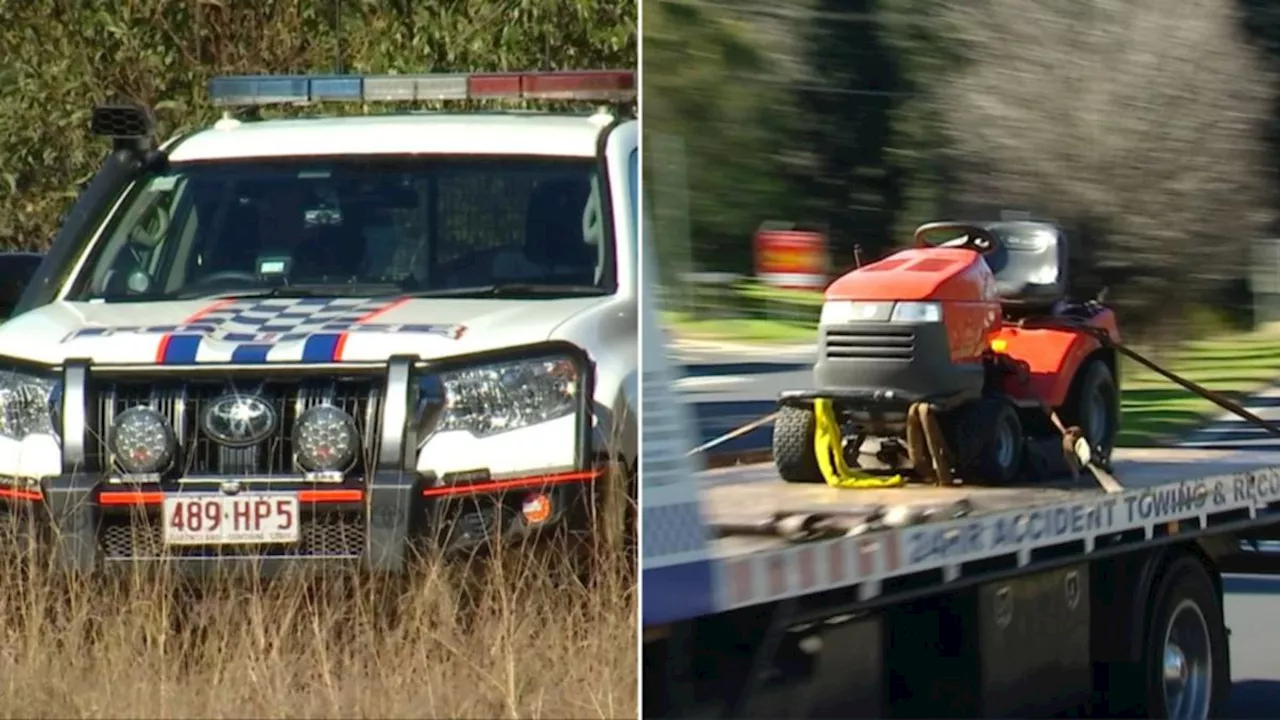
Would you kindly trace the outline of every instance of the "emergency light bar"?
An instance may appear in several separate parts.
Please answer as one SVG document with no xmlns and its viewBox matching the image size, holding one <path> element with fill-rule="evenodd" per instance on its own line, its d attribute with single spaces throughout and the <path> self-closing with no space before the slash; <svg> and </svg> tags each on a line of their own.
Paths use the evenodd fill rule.
<svg viewBox="0 0 1280 720">
<path fill-rule="evenodd" d="M 322 102 L 396 102 L 499 99 L 575 100 L 628 102 L 636 98 L 635 73 L 631 71 L 565 71 L 558 72 L 396 75 L 286 76 L 223 76 L 210 79 L 209 91 L 213 104 L 220 107 L 318 103 Z"/>
</svg>

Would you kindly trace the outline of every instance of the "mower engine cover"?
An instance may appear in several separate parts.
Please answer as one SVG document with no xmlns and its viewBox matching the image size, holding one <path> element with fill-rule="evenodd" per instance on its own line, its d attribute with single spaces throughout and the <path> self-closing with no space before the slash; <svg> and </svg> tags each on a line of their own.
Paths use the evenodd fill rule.
<svg viewBox="0 0 1280 720">
<path fill-rule="evenodd" d="M 846 274 L 828 286 L 820 321 L 820 349 L 815 371 L 816 388 L 841 392 L 877 391 L 882 397 L 887 391 L 907 404 L 920 399 L 941 397 L 981 388 L 983 380 L 982 358 L 992 334 L 1002 327 L 1001 303 L 994 275 L 977 250 L 955 247 L 925 247 L 905 250 Z"/>
</svg>

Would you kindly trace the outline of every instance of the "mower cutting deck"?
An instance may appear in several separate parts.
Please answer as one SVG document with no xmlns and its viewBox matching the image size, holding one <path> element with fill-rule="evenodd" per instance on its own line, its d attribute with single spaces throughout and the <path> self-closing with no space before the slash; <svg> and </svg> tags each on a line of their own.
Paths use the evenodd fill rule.
<svg viewBox="0 0 1280 720">
<path fill-rule="evenodd" d="M 819 354 L 814 369 L 815 389 L 784 393 L 774 430 L 774 461 L 786 482 L 825 482 L 838 486 L 896 486 L 914 478 L 949 486 L 956 479 L 972 484 L 1003 485 L 1077 471 L 1079 453 L 1108 468 L 1120 420 L 1115 344 L 1120 340 L 1114 312 L 1097 301 L 1073 303 L 1066 300 L 1068 249 L 1060 228 L 1046 223 L 1020 221 L 981 224 L 946 222 L 923 225 L 915 231 L 915 247 L 849 272 L 828 286 L 819 326 Z M 1075 447 L 1081 437 L 1088 449 Z"/>
</svg>

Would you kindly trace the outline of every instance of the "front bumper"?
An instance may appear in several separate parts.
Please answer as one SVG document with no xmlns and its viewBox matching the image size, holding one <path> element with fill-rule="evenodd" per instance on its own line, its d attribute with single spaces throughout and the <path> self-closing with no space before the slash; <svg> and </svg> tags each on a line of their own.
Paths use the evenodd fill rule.
<svg viewBox="0 0 1280 720">
<path fill-rule="evenodd" d="M 186 575 L 249 569 L 258 574 L 275 574 L 282 570 L 343 566 L 372 572 L 403 573 L 415 558 L 429 553 L 456 554 L 492 540 L 510 543 L 559 527 L 572 527 L 582 517 L 597 471 L 577 471 L 487 483 L 471 492 L 444 494 L 415 474 L 392 472 L 374 474 L 359 488 L 266 487 L 243 491 L 249 496 L 261 492 L 297 494 L 300 509 L 298 543 L 257 545 L 165 545 L 162 508 L 165 497 L 219 495 L 219 491 L 123 489 L 104 485 L 99 477 L 72 474 L 46 480 L 39 490 L 5 488 L 0 497 L 11 527 L 21 531 L 22 544 L 66 570 L 77 572 L 111 571 L 159 564 Z"/>
<path fill-rule="evenodd" d="M 247 566 L 267 574 L 283 567 L 349 564 L 376 572 L 400 572 L 420 550 L 460 551 L 490 540 L 516 539 L 577 521 L 599 472 L 592 441 L 591 400 L 594 394 L 594 368 L 584 352 L 565 343 L 554 342 L 426 363 L 415 356 L 394 356 L 387 363 L 363 367 L 221 367 L 204 372 L 161 367 L 93 368 L 88 362 L 69 360 L 62 369 L 58 423 L 64 472 L 33 487 L 0 485 L 0 502 L 27 540 L 65 569 L 88 572 L 143 563 L 199 572 Z M 438 473 L 418 467 L 420 446 L 414 410 L 426 397 L 415 394 L 415 377 L 466 364 L 539 357 L 549 353 L 569 354 L 580 367 L 574 451 L 550 469 L 515 476 L 508 471 L 486 469 L 494 458 L 474 457 L 476 471 Z M 217 382 L 240 388 L 277 388 L 272 397 L 283 416 L 294 418 L 321 394 L 356 418 L 365 461 L 336 479 L 310 479 L 291 467 L 288 422 L 257 446 L 227 452 L 205 437 L 193 419 L 208 393 L 188 392 L 188 387 Z M 167 497 L 252 495 L 261 492 L 296 494 L 298 541 L 256 545 L 170 545 L 164 543 L 162 510 Z M 169 472 L 142 482 L 126 482 L 111 470 L 104 448 L 111 418 L 135 401 L 162 409 L 180 439 L 180 454 Z M 525 511 L 532 500 L 536 512 Z"/>
<path fill-rule="evenodd" d="M 813 373 L 816 394 L 844 399 L 854 404 L 866 403 L 906 407 L 917 401 L 936 401 L 964 394 L 978 394 L 986 378 L 982 363 L 960 364 L 952 362 L 947 329 L 942 323 L 854 322 L 821 326 L 818 354 Z"/>
</svg>

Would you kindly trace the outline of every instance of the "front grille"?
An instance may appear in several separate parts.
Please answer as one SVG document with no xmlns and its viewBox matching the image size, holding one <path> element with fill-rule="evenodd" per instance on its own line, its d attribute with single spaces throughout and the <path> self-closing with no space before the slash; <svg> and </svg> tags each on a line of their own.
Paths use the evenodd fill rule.
<svg viewBox="0 0 1280 720">
<path fill-rule="evenodd" d="M 830 360 L 843 360 L 858 359 L 910 361 L 913 357 L 915 346 L 915 331 L 910 328 L 896 328 L 887 323 L 883 327 L 867 328 L 863 327 L 853 328 L 834 327 L 825 329 L 824 342 L 826 358 Z"/>
<path fill-rule="evenodd" d="M 128 516 L 105 517 L 99 532 L 99 545 L 107 559 L 142 559 L 168 557 L 188 557 L 247 556 L 330 558 L 357 557 L 363 552 L 366 532 L 365 524 L 358 513 L 325 513 L 304 519 L 300 527 L 300 542 L 295 546 L 231 546 L 220 548 L 186 547 L 165 548 L 159 519 L 151 516 L 145 519 Z"/>
<path fill-rule="evenodd" d="M 354 417 L 361 439 L 361 456 L 352 472 L 363 472 L 376 455 L 381 403 L 381 379 L 370 377 L 297 380 L 280 378 L 229 381 L 223 378 L 199 379 L 94 381 L 90 387 L 92 408 L 88 415 L 87 461 L 92 469 L 105 472 L 113 471 L 109 441 L 113 419 L 128 408 L 146 404 L 168 417 L 179 443 L 178 457 L 162 480 L 185 476 L 212 475 L 253 476 L 296 475 L 292 444 L 293 427 L 300 413 L 310 407 L 327 402 L 340 408 Z M 223 447 L 206 435 L 200 425 L 200 417 L 208 404 L 233 391 L 243 395 L 256 395 L 276 407 L 280 421 L 272 435 L 254 446 L 238 448 Z"/>
</svg>

